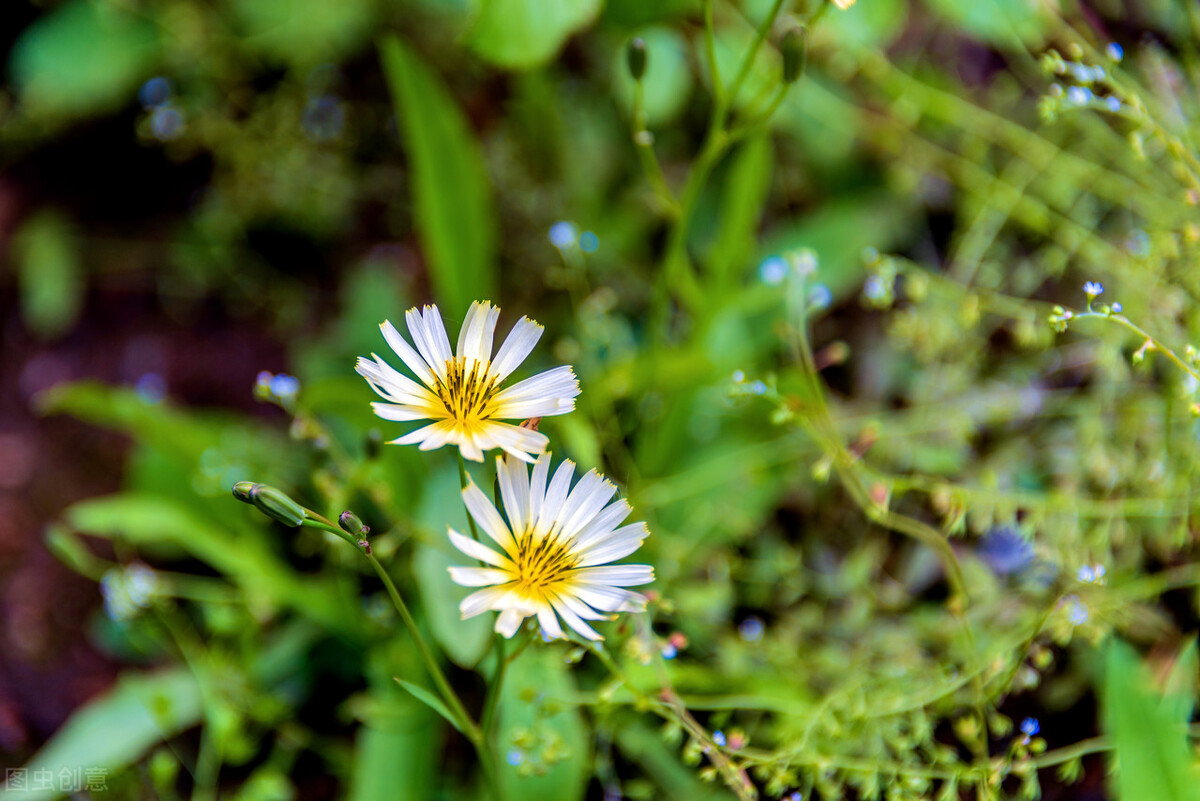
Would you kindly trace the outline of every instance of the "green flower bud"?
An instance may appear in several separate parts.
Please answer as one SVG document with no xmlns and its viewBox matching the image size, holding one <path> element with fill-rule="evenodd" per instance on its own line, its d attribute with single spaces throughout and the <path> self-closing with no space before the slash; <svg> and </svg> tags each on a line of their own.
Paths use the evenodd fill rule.
<svg viewBox="0 0 1200 801">
<path fill-rule="evenodd" d="M 647 58 L 645 43 L 641 37 L 637 37 L 632 40 L 627 47 L 626 56 L 628 70 L 635 81 L 640 81 L 643 77 L 645 73 Z"/>
<path fill-rule="evenodd" d="M 338 519 L 339 526 L 345 531 L 353 536 L 361 538 L 365 536 L 370 531 L 369 527 L 365 526 L 359 517 L 351 511 L 347 510 L 342 513 Z"/>
<path fill-rule="evenodd" d="M 236 482 L 232 489 L 232 493 L 235 498 L 246 503 L 254 503 L 252 493 L 255 486 L 255 482 L 245 481 Z"/>
<path fill-rule="evenodd" d="M 249 492 L 255 506 L 263 513 L 287 526 L 294 527 L 300 526 L 306 516 L 303 507 L 284 493 L 276 488 L 261 484 L 256 484 Z"/>
<path fill-rule="evenodd" d="M 804 72 L 806 61 L 806 32 L 804 28 L 791 28 L 785 34 L 780 46 L 783 62 L 783 81 L 788 84 L 794 83 Z"/>
</svg>

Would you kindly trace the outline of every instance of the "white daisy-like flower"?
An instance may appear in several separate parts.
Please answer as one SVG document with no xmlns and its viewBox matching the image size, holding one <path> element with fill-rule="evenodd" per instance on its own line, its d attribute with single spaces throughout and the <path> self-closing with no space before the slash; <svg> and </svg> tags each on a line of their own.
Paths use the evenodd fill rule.
<svg viewBox="0 0 1200 801">
<path fill-rule="evenodd" d="M 545 451 L 549 439 L 542 433 L 500 421 L 529 419 L 572 412 L 581 389 L 570 365 L 554 368 L 502 389 L 500 384 L 528 357 L 544 329 L 526 316 L 517 322 L 493 358 L 491 349 L 500 309 L 485 300 L 470 306 L 459 334 L 456 352 L 453 352 L 437 306 L 410 309 L 406 314 L 407 327 L 416 347 L 411 346 L 388 320 L 379 326 L 388 344 L 421 383 L 402 375 L 376 354 L 358 359 L 356 369 L 386 402 L 371 403 L 376 415 L 389 421 L 435 421 L 396 439 L 391 444 L 419 444 L 420 450 L 432 450 L 449 444 L 458 446 L 464 458 L 482 462 L 484 452 L 498 447 L 521 460 L 532 462 L 534 456 Z"/>
<path fill-rule="evenodd" d="M 644 522 L 617 527 L 630 513 L 630 505 L 623 498 L 610 503 L 617 487 L 593 469 L 570 488 L 576 465 L 565 459 L 550 478 L 550 453 L 540 455 L 531 472 L 515 458 L 497 458 L 497 475 L 507 522 L 479 488 L 471 482 L 461 493 L 470 515 L 500 548 L 501 553 L 451 529 L 448 537 L 461 552 L 484 563 L 488 567 L 450 567 L 453 581 L 467 587 L 484 587 L 463 599 L 460 610 L 464 619 L 492 610 L 499 612 L 494 629 L 510 639 L 527 617 L 536 616 L 543 634 L 550 639 L 565 637 L 558 618 L 589 640 L 604 639 L 585 621 L 612 619 L 615 612 L 639 612 L 645 609 L 646 597 L 624 588 L 654 581 L 652 566 L 607 564 L 633 553 L 650 533 Z"/>
</svg>

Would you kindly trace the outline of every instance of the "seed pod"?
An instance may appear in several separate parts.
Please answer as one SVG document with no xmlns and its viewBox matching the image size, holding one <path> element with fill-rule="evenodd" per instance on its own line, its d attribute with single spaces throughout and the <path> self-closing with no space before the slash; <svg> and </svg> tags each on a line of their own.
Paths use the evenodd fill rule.
<svg viewBox="0 0 1200 801">
<path fill-rule="evenodd" d="M 250 491 L 250 495 L 256 508 L 268 516 L 290 527 L 297 527 L 304 521 L 305 515 L 303 507 L 284 493 L 276 488 L 261 484 L 255 484 Z"/>
<path fill-rule="evenodd" d="M 788 84 L 794 83 L 804 72 L 806 61 L 806 33 L 804 28 L 790 28 L 784 36 L 780 46 L 783 62 L 783 81 Z"/>
<path fill-rule="evenodd" d="M 234 484 L 232 491 L 233 496 L 239 500 L 246 503 L 254 503 L 252 494 L 253 490 L 256 485 L 254 482 L 246 481 L 241 481 Z"/>
<path fill-rule="evenodd" d="M 641 37 L 637 37 L 632 40 L 627 47 L 626 56 L 628 70 L 635 81 L 640 81 L 645 73 L 647 58 L 645 43 Z"/>
</svg>

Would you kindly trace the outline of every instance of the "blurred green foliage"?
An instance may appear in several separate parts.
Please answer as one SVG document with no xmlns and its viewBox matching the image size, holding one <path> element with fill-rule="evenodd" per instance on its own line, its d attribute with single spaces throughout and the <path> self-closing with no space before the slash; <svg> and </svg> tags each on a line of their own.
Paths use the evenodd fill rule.
<svg viewBox="0 0 1200 801">
<path fill-rule="evenodd" d="M 746 798 L 1027 799 L 1105 770 L 1092 754 L 1117 750 L 1116 795 L 1128 801 L 1154 776 L 1186 799 L 1197 760 L 1185 728 L 1194 708 L 1196 603 L 1197 360 L 1187 345 L 1200 339 L 1200 161 L 1195 147 L 1198 13 L 1182 4 L 982 2 L 712 2 L 232 2 L 71 0 L 45 10 L 13 47 L 0 137 L 13 164 L 96 116 L 132 111 L 129 139 L 161 151 L 166 165 L 207 165 L 202 185 L 153 242 L 155 292 L 180 320 L 208 300 L 286 340 L 301 387 L 278 424 L 87 383 L 53 389 L 40 407 L 132 435 L 125 492 L 66 509 L 49 542 L 63 560 L 99 581 L 107 605 L 92 627 L 98 644 L 135 667 L 119 687 L 83 709 L 29 764 L 111 764 L 113 797 L 294 798 L 315 769 L 353 799 L 479 797 L 481 780 L 466 742 L 422 700 L 424 673 L 380 586 L 343 542 L 313 530 L 277 527 L 227 496 L 236 480 L 268 481 L 330 518 L 351 507 L 372 527 L 371 545 L 444 653 L 473 711 L 494 668 L 486 618 L 458 621 L 445 526 L 464 527 L 452 454 L 371 445 L 371 429 L 400 433 L 372 416 L 353 357 L 384 349 L 375 325 L 434 299 L 454 329 L 470 300 L 489 297 L 504 307 L 502 330 L 526 313 L 548 326 L 529 369 L 570 362 L 584 386 L 577 413 L 542 422 L 556 452 L 613 476 L 653 533 L 640 555 L 658 571 L 649 613 L 604 627 L 612 666 L 561 643 L 532 643 L 515 663 L 499 707 L 500 786 L 508 798 Z M 26 324 L 43 338 L 68 335 L 88 286 L 128 269 L 124 251 L 66 212 L 45 207 L 25 217 L 14 246 Z M 808 70 L 791 89 L 781 86 L 778 41 L 805 25 Z M 1151 656 L 1180 653 L 1164 703 L 1134 654 L 1112 642 L 1117 634 Z M 648 70 L 639 86 L 623 70 L 632 38 L 645 40 Z M 138 713 L 135 701 L 160 685 L 164 719 Z M 264 231 L 301 242 L 282 256 L 261 245 Z M 1089 702 L 1102 664 L 1103 736 Z M 1084 298 L 1083 281 L 1103 281 L 1102 298 Z"/>
</svg>

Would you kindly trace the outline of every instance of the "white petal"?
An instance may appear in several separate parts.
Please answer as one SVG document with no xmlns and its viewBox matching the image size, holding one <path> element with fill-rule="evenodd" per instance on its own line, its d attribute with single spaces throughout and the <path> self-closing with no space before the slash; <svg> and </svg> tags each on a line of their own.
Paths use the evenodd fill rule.
<svg viewBox="0 0 1200 801">
<path fill-rule="evenodd" d="M 612 533 L 621 522 L 629 516 L 631 508 L 627 500 L 619 499 L 603 509 L 576 535 L 574 547 L 577 552 L 583 550 L 588 546 Z"/>
<path fill-rule="evenodd" d="M 571 491 L 559 516 L 562 521 L 561 536 L 568 538 L 572 537 L 597 515 L 616 492 L 616 485 L 607 480 L 594 469 L 583 476 Z"/>
<path fill-rule="evenodd" d="M 495 625 L 495 631 L 507 638 L 511 639 L 521 625 L 527 615 L 515 608 L 507 608 L 497 618 Z"/>
<path fill-rule="evenodd" d="M 649 534 L 648 526 L 644 522 L 624 526 L 606 537 L 597 540 L 589 547 L 581 553 L 580 567 L 586 567 L 605 564 L 625 557 L 636 551 Z"/>
<path fill-rule="evenodd" d="M 446 375 L 445 359 L 441 358 L 439 351 L 435 348 L 424 318 L 420 310 L 415 307 L 408 310 L 405 314 L 407 328 L 415 346 L 421 357 L 425 361 L 432 373 L 440 379 L 445 379 Z M 437 310 L 435 305 L 433 314 L 437 315 Z"/>
<path fill-rule="evenodd" d="M 604 613 L 598 612 L 582 601 L 575 597 L 568 591 L 563 591 L 555 594 L 555 599 L 567 607 L 575 614 L 581 618 L 587 620 L 611 620 L 612 616 Z"/>
<path fill-rule="evenodd" d="M 407 342 L 390 321 L 385 320 L 380 327 L 386 341 L 392 349 L 418 378 L 428 386 L 433 386 L 433 374 L 428 363 Z"/>
<path fill-rule="evenodd" d="M 567 413 L 575 408 L 574 398 L 580 394 L 580 386 L 570 366 L 561 366 L 519 382 L 498 393 L 494 399 L 497 409 L 496 416 L 505 419 L 525 419 L 538 416 L 550 416 Z"/>
<path fill-rule="evenodd" d="M 372 402 L 371 406 L 375 414 L 382 419 L 399 422 L 408 422 L 419 420 L 430 419 L 431 416 L 428 409 L 405 405 Z"/>
<path fill-rule="evenodd" d="M 425 307 L 422 314 L 425 324 L 425 328 L 433 351 L 443 364 L 454 357 L 441 314 L 436 305 Z"/>
<path fill-rule="evenodd" d="M 528 317 L 524 317 L 515 324 L 493 360 L 490 373 L 500 381 L 512 373 L 528 356 L 543 334 L 543 327 Z"/>
<path fill-rule="evenodd" d="M 489 449 L 490 445 L 486 445 L 479 442 L 476 438 L 469 434 L 463 433 L 457 439 L 457 443 L 464 458 L 476 462 L 483 462 L 483 454 L 484 450 Z"/>
<path fill-rule="evenodd" d="M 611 565 L 609 566 L 584 568 L 573 571 L 572 578 L 576 583 L 581 582 L 588 584 L 601 584 L 616 587 L 636 586 L 654 582 L 653 568 L 648 565 Z"/>
<path fill-rule="evenodd" d="M 554 611 L 549 604 L 543 604 L 538 606 L 537 611 L 537 616 L 539 624 L 544 634 L 551 639 L 563 639 L 565 637 Z"/>
<path fill-rule="evenodd" d="M 465 359 L 466 370 L 470 373 L 471 365 L 477 361 L 486 365 L 490 359 L 495 328 L 499 314 L 499 309 L 494 307 L 487 301 L 476 301 L 471 304 L 460 330 L 456 351 L 457 357 Z"/>
<path fill-rule="evenodd" d="M 451 529 L 448 533 L 452 544 L 463 553 L 471 557 L 500 568 L 513 569 L 515 565 L 506 557 L 501 555 L 484 545 Z"/>
<path fill-rule="evenodd" d="M 464 567 L 450 566 L 448 570 L 453 581 L 461 586 L 472 587 L 499 585 L 508 583 L 511 579 L 510 575 L 504 571 L 487 568 L 473 567 Z"/>
<path fill-rule="evenodd" d="M 558 521 L 558 516 L 568 496 L 570 482 L 574 475 L 575 464 L 570 460 L 563 460 L 551 480 L 546 492 L 546 496 L 534 530 L 543 535 L 549 532 Z"/>
<path fill-rule="evenodd" d="M 552 601 L 555 611 L 561 616 L 568 626 L 586 638 L 593 641 L 603 640 L 603 637 L 599 634 L 564 603 L 561 597 L 557 597 Z"/>
<path fill-rule="evenodd" d="M 488 587 L 469 594 L 460 604 L 460 612 L 463 619 L 469 618 L 489 610 L 498 608 L 498 606 L 510 592 L 506 587 Z"/>
<path fill-rule="evenodd" d="M 529 499 L 530 491 L 528 467 L 519 459 L 510 457 L 496 457 L 496 468 L 501 497 L 511 529 L 515 531 L 524 531 L 529 525 Z"/>
<path fill-rule="evenodd" d="M 543 452 L 536 461 L 533 468 L 530 483 L 530 502 L 529 521 L 531 526 L 537 520 L 544 505 L 547 480 L 552 455 L 548 452 Z"/>
<path fill-rule="evenodd" d="M 467 487 L 462 490 L 462 496 L 469 513 L 484 531 L 511 556 L 516 553 L 516 546 L 511 533 L 499 513 L 483 493 L 473 482 L 469 482 Z"/>
<path fill-rule="evenodd" d="M 447 421 L 439 421 L 420 428 L 389 442 L 393 444 L 406 445 L 420 443 L 422 448 L 427 450 L 433 448 L 439 447 L 444 444 L 452 429 L 452 424 Z M 425 448 L 425 443 L 432 440 L 438 443 L 429 448 Z"/>
<path fill-rule="evenodd" d="M 534 462 L 534 455 L 544 452 L 549 440 L 545 434 L 510 424 L 496 421 L 490 421 L 484 424 L 481 433 L 497 447 L 501 448 L 507 453 L 525 462 Z"/>
<path fill-rule="evenodd" d="M 378 394 L 390 401 L 415 405 L 428 405 L 435 409 L 442 406 L 440 399 L 426 388 L 398 372 L 374 353 L 372 359 L 361 357 L 357 360 L 355 370 L 369 382 Z"/>
<path fill-rule="evenodd" d="M 576 584 L 571 588 L 571 592 L 574 596 L 599 610 L 611 612 L 639 612 L 644 611 L 646 601 L 645 597 L 636 592 L 603 585 L 588 585 Z"/>
</svg>

